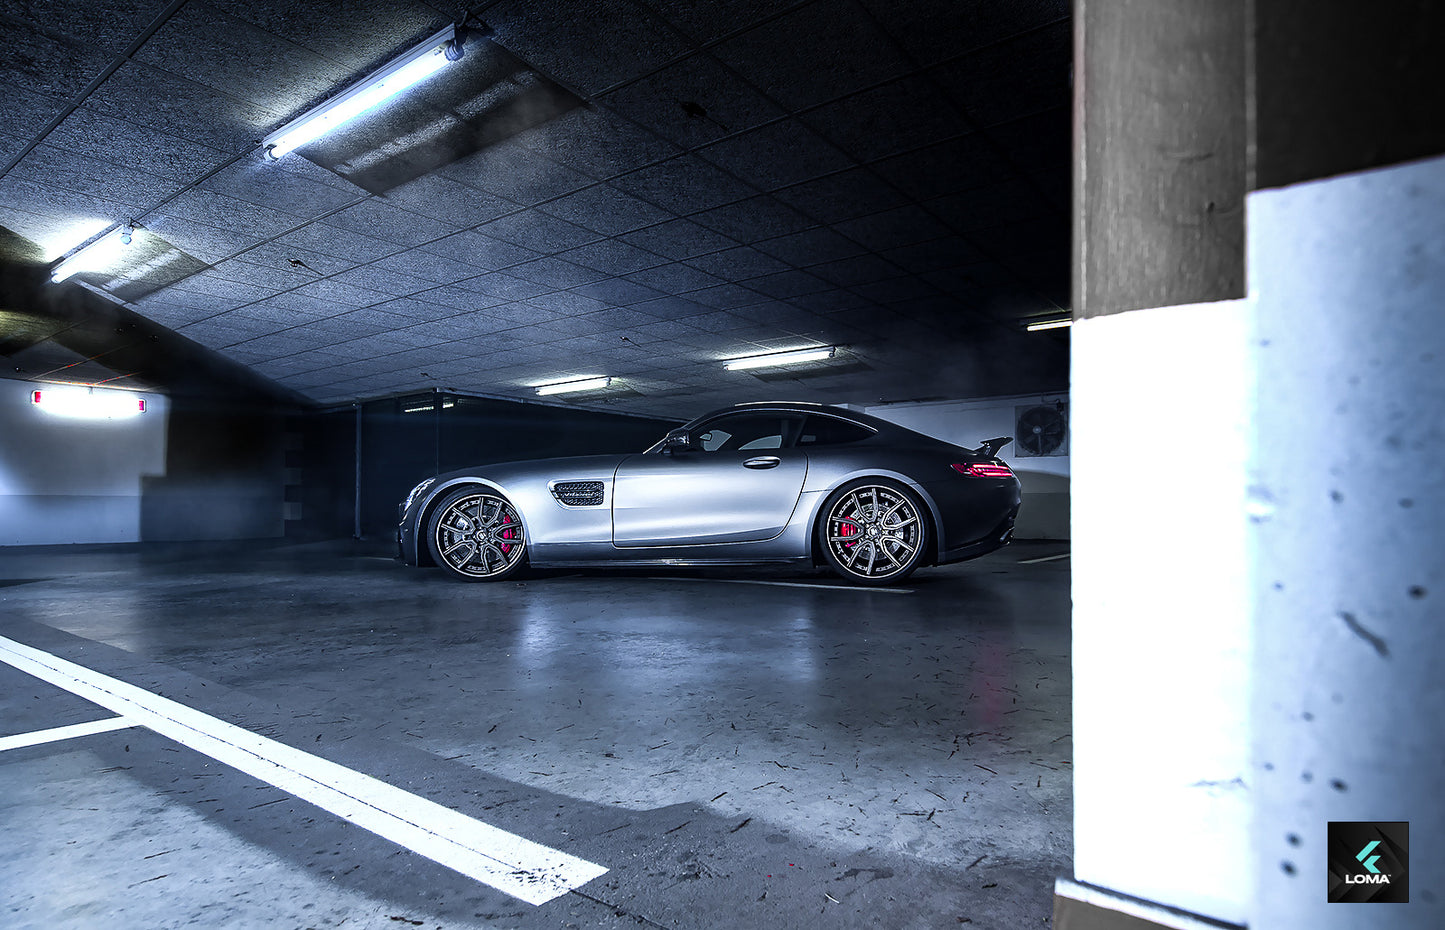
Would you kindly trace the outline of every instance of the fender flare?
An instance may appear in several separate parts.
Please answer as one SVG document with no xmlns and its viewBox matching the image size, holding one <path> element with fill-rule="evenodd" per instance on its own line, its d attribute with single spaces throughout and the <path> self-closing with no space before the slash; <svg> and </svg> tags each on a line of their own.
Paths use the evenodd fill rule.
<svg viewBox="0 0 1445 930">
<path fill-rule="evenodd" d="M 431 554 L 430 544 L 426 537 L 428 524 L 435 508 L 450 491 L 462 487 L 471 486 L 488 488 L 502 495 L 521 513 L 520 509 L 513 497 L 505 488 L 494 481 L 480 476 L 467 475 L 454 478 L 432 487 L 417 506 L 416 535 L 417 566 L 430 566 L 436 564 Z M 524 528 L 527 524 L 527 517 L 523 512 L 522 517 Z"/>
</svg>

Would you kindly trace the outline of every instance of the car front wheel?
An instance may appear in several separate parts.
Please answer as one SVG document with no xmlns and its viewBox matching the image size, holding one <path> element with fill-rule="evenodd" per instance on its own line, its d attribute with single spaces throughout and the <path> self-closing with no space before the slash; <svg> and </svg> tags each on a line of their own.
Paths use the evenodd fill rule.
<svg viewBox="0 0 1445 930">
<path fill-rule="evenodd" d="M 468 487 L 456 490 L 443 499 L 433 512 L 427 525 L 427 539 L 433 559 L 455 576 L 470 581 L 496 581 L 515 575 L 526 563 L 526 532 L 519 513 L 507 499 L 489 488 Z"/>
<path fill-rule="evenodd" d="M 838 489 L 826 500 L 817 531 L 819 545 L 829 566 L 839 575 L 852 583 L 864 585 L 882 585 L 902 580 L 910 575 L 922 560 L 928 540 L 928 526 L 921 502 L 916 494 L 898 482 L 879 478 L 854 481 Z"/>
</svg>

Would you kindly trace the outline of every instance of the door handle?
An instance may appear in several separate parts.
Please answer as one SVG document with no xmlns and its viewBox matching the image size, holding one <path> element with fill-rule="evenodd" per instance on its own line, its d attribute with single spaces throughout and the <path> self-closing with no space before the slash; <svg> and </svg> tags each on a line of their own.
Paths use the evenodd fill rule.
<svg viewBox="0 0 1445 930">
<path fill-rule="evenodd" d="M 781 461 L 778 457 L 772 456 L 750 458 L 742 463 L 745 467 L 753 469 L 763 469 L 772 468 L 778 466 Z"/>
</svg>

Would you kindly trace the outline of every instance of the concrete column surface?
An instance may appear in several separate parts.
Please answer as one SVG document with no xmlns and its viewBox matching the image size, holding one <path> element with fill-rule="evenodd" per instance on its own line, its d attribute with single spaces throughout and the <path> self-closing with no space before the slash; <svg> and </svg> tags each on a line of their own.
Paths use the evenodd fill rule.
<svg viewBox="0 0 1445 930">
<path fill-rule="evenodd" d="M 1131 310 L 1236 298 L 1244 294 L 1243 198 L 1245 191 L 1246 102 L 1245 7 L 1243 0 L 1202 4 L 1196 0 L 1078 0 L 1075 5 L 1074 257 L 1073 308 L 1079 318 Z"/>
<path fill-rule="evenodd" d="M 1231 923 L 1243 923 L 1249 898 L 1247 744 L 1250 635 L 1244 514 L 1249 405 L 1252 393 L 1248 301 L 1159 308 L 1078 321 L 1072 329 L 1073 636 L 1075 767 L 1075 877 L 1081 882 Z"/>
<path fill-rule="evenodd" d="M 1258 888 L 1249 925 L 1258 928 L 1421 930 L 1445 926 L 1445 804 L 1439 789 L 1445 766 L 1445 616 L 1445 321 L 1445 157 L 1249 195 L 1250 286 L 1257 308 L 1258 395 L 1252 462 L 1250 547 L 1253 567 L 1253 770 Z M 1332 821 L 1409 821 L 1410 904 L 1327 904 L 1327 824 Z"/>
</svg>

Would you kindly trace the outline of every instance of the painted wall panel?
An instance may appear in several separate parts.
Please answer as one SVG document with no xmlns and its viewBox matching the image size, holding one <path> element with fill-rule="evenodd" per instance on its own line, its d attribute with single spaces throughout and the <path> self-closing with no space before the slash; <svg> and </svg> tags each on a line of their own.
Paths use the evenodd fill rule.
<svg viewBox="0 0 1445 930">
<path fill-rule="evenodd" d="M 34 382 L 0 379 L 0 545 L 31 545 L 132 542 L 139 541 L 142 486 L 144 477 L 165 473 L 168 399 L 152 394 L 126 396 L 145 396 L 147 411 L 127 419 L 76 419 L 57 416 L 32 403 L 32 391 L 47 387 Z"/>
</svg>

